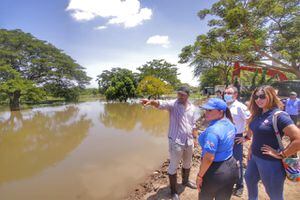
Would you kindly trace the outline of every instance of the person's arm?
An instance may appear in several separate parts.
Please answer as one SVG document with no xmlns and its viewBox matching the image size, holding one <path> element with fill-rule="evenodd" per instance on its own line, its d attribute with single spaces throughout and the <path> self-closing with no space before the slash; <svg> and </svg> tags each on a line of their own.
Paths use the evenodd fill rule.
<svg viewBox="0 0 300 200">
<path fill-rule="evenodd" d="M 202 183 L 203 181 L 203 177 L 213 162 L 214 158 L 214 154 L 206 152 L 203 157 L 200 165 L 198 174 L 197 176 L 196 183 L 199 193 L 201 190 Z"/>
<path fill-rule="evenodd" d="M 244 120 L 248 120 L 250 118 L 250 114 L 251 115 L 249 110 L 246 105 L 242 104 L 241 105 L 241 106 L 239 110 L 240 110 L 240 113 L 239 113 L 242 119 Z"/>
<path fill-rule="evenodd" d="M 246 119 L 246 128 L 245 132 L 246 134 L 242 137 L 237 138 L 235 141 L 235 142 L 239 144 L 242 143 L 249 141 L 252 139 L 253 132 L 250 130 L 248 125 L 249 123 L 249 119 Z"/>
<path fill-rule="evenodd" d="M 155 107 L 158 108 L 160 104 L 159 101 L 155 100 L 142 99 L 141 101 L 140 99 L 141 104 L 145 106 L 146 106 L 150 105 Z"/>
<path fill-rule="evenodd" d="M 292 124 L 284 128 L 283 131 L 285 134 L 285 135 L 289 137 L 291 142 L 290 143 L 285 149 L 281 152 L 283 156 L 288 157 L 292 155 L 293 155 L 299 151 L 300 151 L 300 130 L 296 125 Z"/>
<path fill-rule="evenodd" d="M 248 141 L 252 139 L 253 132 L 250 130 L 248 129 L 244 132 L 246 132 L 246 135 L 244 137 L 245 141 Z"/>
<path fill-rule="evenodd" d="M 300 151 L 300 130 L 293 122 L 290 118 L 291 117 L 282 114 L 278 116 L 278 122 L 277 120 L 279 130 L 283 131 L 284 135 L 288 136 L 290 138 L 290 142 L 288 146 L 282 151 L 281 152 L 277 152 L 276 150 L 271 147 L 267 145 L 263 145 L 261 149 L 263 154 L 266 154 L 278 159 L 281 159 L 293 155 L 299 151 Z"/>
<path fill-rule="evenodd" d="M 293 155 L 299 151 L 300 151 L 300 129 L 295 126 L 297 125 L 291 124 L 283 129 L 285 135 L 289 137 L 291 142 L 290 143 L 283 151 L 279 152 L 278 152 L 274 149 L 271 147 L 267 145 L 263 145 L 263 146 L 261 149 L 263 154 L 269 155 L 273 157 L 278 159 L 282 159 L 290 156 Z"/>
<path fill-rule="evenodd" d="M 218 147 L 219 137 L 215 134 L 213 129 L 210 129 L 205 131 L 211 132 L 209 133 L 205 139 L 205 142 L 201 150 L 205 152 L 202 158 L 201 164 L 200 165 L 199 170 L 196 181 L 197 187 L 200 193 L 203 179 L 203 177 L 214 160 L 215 156 L 215 154 L 217 151 Z"/>
<path fill-rule="evenodd" d="M 198 145 L 198 129 L 197 128 L 193 128 L 192 133 L 194 142 L 194 146 L 197 147 Z"/>
<path fill-rule="evenodd" d="M 197 125 L 197 121 L 200 117 L 199 113 L 200 111 L 196 109 L 193 114 L 193 125 L 192 134 L 194 141 L 194 146 L 196 147 L 198 144 L 198 133 L 199 133 Z"/>
</svg>

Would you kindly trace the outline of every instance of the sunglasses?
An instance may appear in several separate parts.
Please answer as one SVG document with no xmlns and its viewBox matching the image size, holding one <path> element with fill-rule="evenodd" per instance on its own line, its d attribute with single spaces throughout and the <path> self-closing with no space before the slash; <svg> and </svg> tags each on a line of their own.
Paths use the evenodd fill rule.
<svg viewBox="0 0 300 200">
<path fill-rule="evenodd" d="M 266 99 L 266 95 L 264 94 L 260 94 L 262 95 L 254 95 L 253 97 L 256 101 L 258 98 L 264 100 L 262 99 Z"/>
</svg>

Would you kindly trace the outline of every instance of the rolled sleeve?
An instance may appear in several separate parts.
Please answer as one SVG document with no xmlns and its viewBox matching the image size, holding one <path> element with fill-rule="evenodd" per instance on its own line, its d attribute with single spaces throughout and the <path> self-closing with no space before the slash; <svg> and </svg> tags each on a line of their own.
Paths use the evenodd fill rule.
<svg viewBox="0 0 300 200">
<path fill-rule="evenodd" d="M 217 150 L 218 144 L 218 137 L 217 135 L 213 133 L 209 133 L 206 138 L 204 144 L 203 148 L 205 152 L 212 153 L 210 154 L 215 154 Z"/>
<path fill-rule="evenodd" d="M 243 103 L 242 106 L 239 108 L 241 108 L 240 111 L 240 113 L 241 111 L 240 116 L 245 120 L 250 118 L 250 112 L 248 108 L 247 109 L 247 105 L 246 107 Z"/>
</svg>

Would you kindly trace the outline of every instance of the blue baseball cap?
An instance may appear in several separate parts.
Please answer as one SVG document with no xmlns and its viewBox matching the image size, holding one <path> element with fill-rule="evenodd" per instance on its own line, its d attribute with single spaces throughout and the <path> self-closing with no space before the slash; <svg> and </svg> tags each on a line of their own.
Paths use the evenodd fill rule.
<svg viewBox="0 0 300 200">
<path fill-rule="evenodd" d="M 203 105 L 199 107 L 207 110 L 212 110 L 216 109 L 217 110 L 221 110 L 226 111 L 227 107 L 227 105 L 225 101 L 219 98 L 211 98 Z"/>
</svg>

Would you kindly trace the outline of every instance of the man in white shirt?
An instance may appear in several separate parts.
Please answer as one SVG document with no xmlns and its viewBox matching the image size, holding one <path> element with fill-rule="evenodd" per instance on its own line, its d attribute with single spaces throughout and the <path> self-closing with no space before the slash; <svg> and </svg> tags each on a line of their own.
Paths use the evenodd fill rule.
<svg viewBox="0 0 300 200">
<path fill-rule="evenodd" d="M 228 106 L 231 112 L 233 119 L 233 121 L 236 127 L 237 131 L 235 143 L 234 145 L 233 154 L 235 158 L 239 163 L 240 176 L 236 184 L 235 191 L 234 189 L 234 194 L 237 196 L 241 196 L 243 192 L 243 168 L 242 164 L 243 156 L 243 143 L 240 141 L 245 141 L 245 139 L 243 138 L 250 139 L 248 136 L 243 137 L 243 134 L 246 130 L 247 120 L 250 116 L 250 112 L 247 107 L 247 106 L 237 100 L 238 96 L 238 91 L 236 87 L 232 86 L 228 86 L 224 92 L 224 99 Z"/>
</svg>

